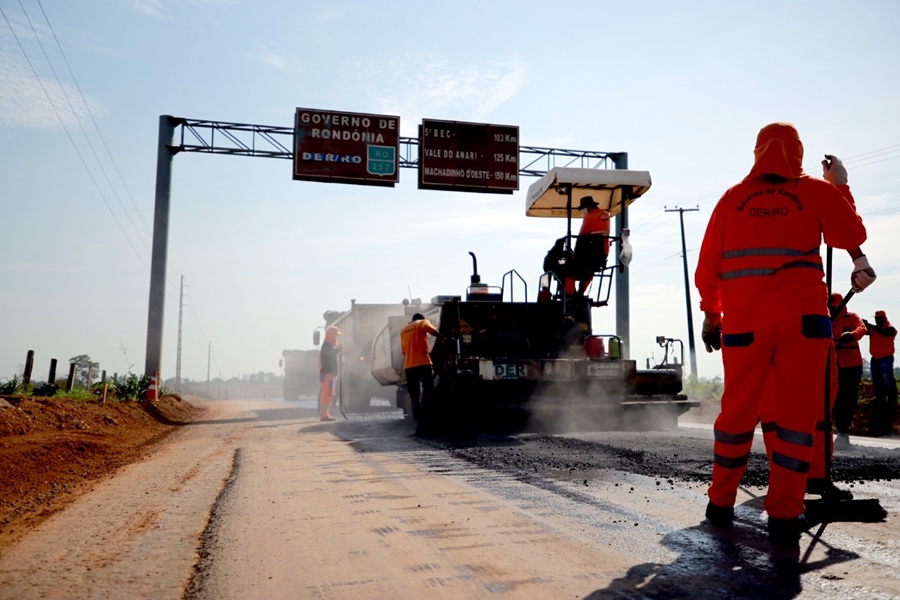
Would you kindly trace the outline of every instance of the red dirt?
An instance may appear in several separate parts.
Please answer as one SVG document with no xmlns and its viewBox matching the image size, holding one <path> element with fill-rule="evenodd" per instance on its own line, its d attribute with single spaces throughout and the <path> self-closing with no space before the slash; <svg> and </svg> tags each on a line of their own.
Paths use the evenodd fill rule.
<svg viewBox="0 0 900 600">
<path fill-rule="evenodd" d="M 82 401 L 71 399 L 4 396 L 10 407 L 0 402 L 0 550 L 16 541 L 29 530 L 58 511 L 96 483 L 120 467 L 140 459 L 156 444 L 182 424 L 201 414 L 202 410 L 176 396 L 167 396 L 155 402 L 116 402 Z"/>
</svg>

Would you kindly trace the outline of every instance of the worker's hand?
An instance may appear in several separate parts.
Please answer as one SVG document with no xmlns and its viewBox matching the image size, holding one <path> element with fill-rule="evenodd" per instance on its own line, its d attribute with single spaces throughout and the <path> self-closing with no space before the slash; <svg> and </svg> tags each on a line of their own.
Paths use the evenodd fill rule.
<svg viewBox="0 0 900 600">
<path fill-rule="evenodd" d="M 705 312 L 705 318 L 702 326 L 701 337 L 705 345 L 707 352 L 711 353 L 715 350 L 721 349 L 721 315 L 718 313 Z"/>
<path fill-rule="evenodd" d="M 853 333 L 848 331 L 841 334 L 840 339 L 839 338 L 840 343 L 850 343 L 854 341 L 855 339 Z"/>
<path fill-rule="evenodd" d="M 848 184 L 848 173 L 841 160 L 837 157 L 833 155 L 825 155 L 825 160 L 822 161 L 823 171 L 823 178 L 836 186 Z"/>
<path fill-rule="evenodd" d="M 877 276 L 869 264 L 865 255 L 853 259 L 854 269 L 851 275 L 851 288 L 856 293 L 861 292 L 874 282 Z"/>
</svg>

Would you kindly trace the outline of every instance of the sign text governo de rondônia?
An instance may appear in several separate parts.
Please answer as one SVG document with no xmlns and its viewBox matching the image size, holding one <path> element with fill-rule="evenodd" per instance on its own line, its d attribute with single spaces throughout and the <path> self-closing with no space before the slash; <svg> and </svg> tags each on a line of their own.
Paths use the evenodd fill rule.
<svg viewBox="0 0 900 600">
<path fill-rule="evenodd" d="M 392 116 L 297 108 L 295 114 L 293 179 L 324 182 L 333 182 L 385 186 L 393 186 L 398 182 L 399 140 L 399 117 Z"/>
</svg>

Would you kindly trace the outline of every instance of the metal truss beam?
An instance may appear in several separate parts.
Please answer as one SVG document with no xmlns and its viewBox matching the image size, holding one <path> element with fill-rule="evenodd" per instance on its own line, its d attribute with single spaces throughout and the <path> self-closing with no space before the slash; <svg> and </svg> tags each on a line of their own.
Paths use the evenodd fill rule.
<svg viewBox="0 0 900 600">
<path fill-rule="evenodd" d="M 293 159 L 293 141 L 294 129 L 290 127 L 268 126 L 204 120 L 172 118 L 176 131 L 174 138 L 175 144 L 169 147 L 173 154 L 181 152 L 191 152 L 287 159 Z M 519 146 L 519 176 L 541 177 L 554 167 L 610 168 L 620 153 L 563 149 L 531 146 Z M 400 136 L 399 167 L 404 168 L 418 168 L 418 138 Z"/>
</svg>

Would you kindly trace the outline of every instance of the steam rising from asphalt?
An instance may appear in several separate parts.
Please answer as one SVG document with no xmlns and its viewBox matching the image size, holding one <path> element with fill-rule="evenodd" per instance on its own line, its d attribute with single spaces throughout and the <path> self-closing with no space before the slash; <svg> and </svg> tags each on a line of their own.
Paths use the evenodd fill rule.
<svg viewBox="0 0 900 600">
<path fill-rule="evenodd" d="M 671 406 L 647 404 L 622 405 L 624 393 L 620 382 L 611 382 L 607 385 L 594 382 L 587 390 L 574 388 L 571 382 L 555 382 L 543 387 L 539 395 L 529 400 L 526 406 L 527 421 L 525 431 L 555 433 L 589 431 L 639 431 L 667 429 L 677 427 L 677 412 Z"/>
</svg>

